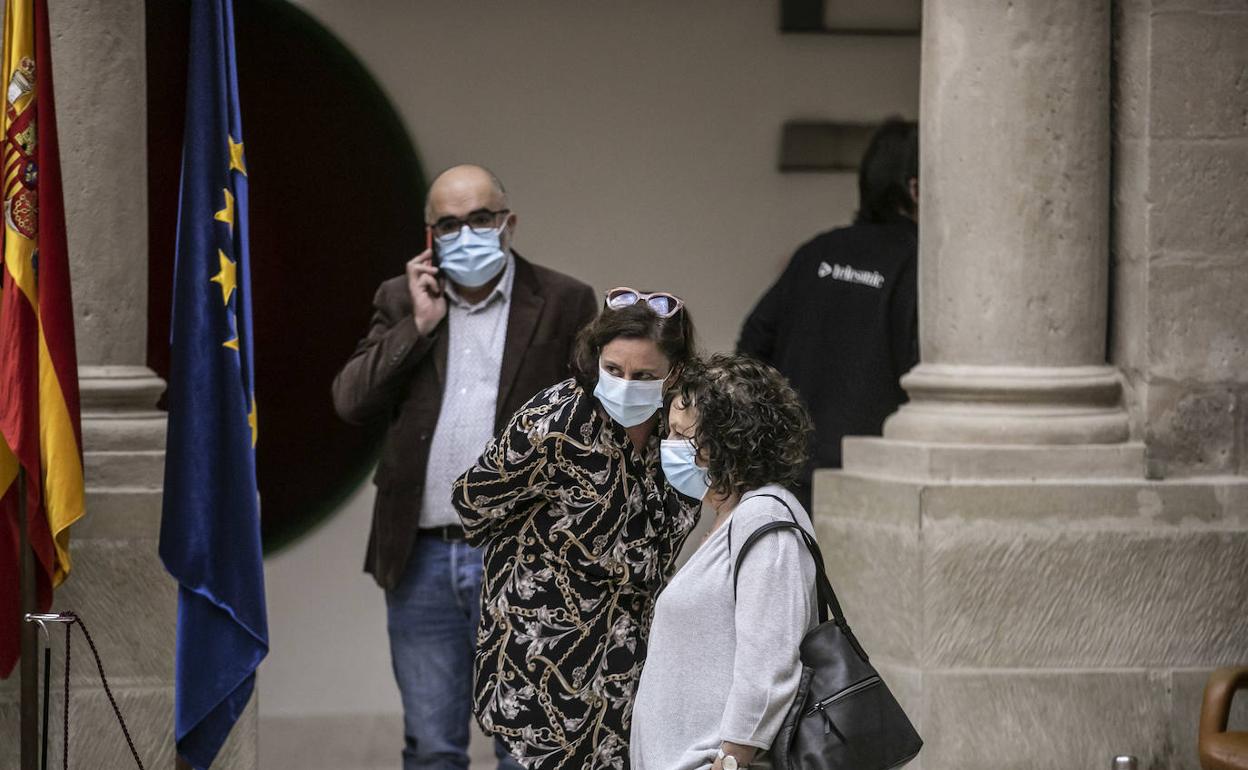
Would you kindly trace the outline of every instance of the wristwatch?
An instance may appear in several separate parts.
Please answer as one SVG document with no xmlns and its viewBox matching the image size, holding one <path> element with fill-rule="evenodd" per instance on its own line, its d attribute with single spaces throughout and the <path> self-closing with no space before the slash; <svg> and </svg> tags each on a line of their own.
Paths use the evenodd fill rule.
<svg viewBox="0 0 1248 770">
<path fill-rule="evenodd" d="M 721 748 L 718 752 L 717 758 L 721 761 L 722 770 L 744 770 L 744 767 L 740 765 L 737 760 L 733 755 L 727 754 Z"/>
</svg>

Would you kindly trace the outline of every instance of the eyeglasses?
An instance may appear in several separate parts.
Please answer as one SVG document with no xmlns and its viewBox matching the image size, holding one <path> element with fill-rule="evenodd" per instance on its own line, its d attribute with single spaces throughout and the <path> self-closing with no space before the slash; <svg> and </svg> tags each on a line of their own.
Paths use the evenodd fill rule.
<svg viewBox="0 0 1248 770">
<path fill-rule="evenodd" d="M 684 305 L 683 300 L 668 292 L 653 292 L 647 293 L 624 287 L 618 287 L 606 292 L 606 306 L 611 309 L 622 309 L 642 302 L 657 315 L 662 318 L 670 318 L 682 309 Z"/>
<path fill-rule="evenodd" d="M 498 217 L 510 213 L 509 209 L 505 208 L 497 211 L 493 211 L 486 209 L 480 209 L 470 212 L 464 220 L 450 216 L 444 217 L 429 226 L 435 236 L 440 237 L 446 237 L 458 234 L 466 224 L 476 234 L 483 235 L 496 228 Z"/>
</svg>

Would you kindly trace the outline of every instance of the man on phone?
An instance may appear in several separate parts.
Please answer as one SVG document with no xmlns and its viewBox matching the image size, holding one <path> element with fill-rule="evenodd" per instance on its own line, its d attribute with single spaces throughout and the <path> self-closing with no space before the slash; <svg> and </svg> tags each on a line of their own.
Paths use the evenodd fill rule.
<svg viewBox="0 0 1248 770">
<path fill-rule="evenodd" d="M 375 479 L 377 494 L 365 568 L 385 591 L 393 668 L 402 698 L 405 721 L 404 768 L 467 768 L 472 672 L 482 567 L 480 553 L 466 543 L 450 498 L 452 483 L 474 460 L 507 419 L 535 393 L 566 378 L 575 335 L 597 312 L 597 299 L 589 285 L 524 260 L 511 247 L 517 221 L 498 177 L 479 165 L 459 165 L 439 174 L 428 191 L 425 219 L 432 247 L 407 262 L 405 274 L 383 282 L 374 298 L 370 328 L 332 384 L 337 414 L 352 424 L 385 418 L 388 428 Z M 498 743 L 499 768 L 520 767 Z"/>
</svg>

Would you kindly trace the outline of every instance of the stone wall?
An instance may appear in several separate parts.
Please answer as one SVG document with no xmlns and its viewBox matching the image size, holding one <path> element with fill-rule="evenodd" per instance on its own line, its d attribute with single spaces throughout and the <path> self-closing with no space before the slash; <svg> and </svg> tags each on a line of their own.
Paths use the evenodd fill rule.
<svg viewBox="0 0 1248 770">
<path fill-rule="evenodd" d="M 1108 768 L 1115 753 L 1135 754 L 1144 768 L 1196 770 L 1196 720 L 1205 679 L 1213 667 L 1248 663 L 1248 483 L 1244 416 L 1248 358 L 1248 7 L 1241 2 L 1133 0 L 1022 0 L 993 6 L 962 0 L 925 2 L 922 104 L 924 202 L 920 212 L 920 303 L 924 363 L 903 381 L 913 400 L 886 424 L 884 439 L 846 439 L 844 471 L 822 471 L 816 477 L 816 520 L 849 619 L 928 740 L 918 764 L 925 769 Z M 1122 382 L 1127 432 L 1092 431 L 1094 406 L 1107 411 L 1118 396 L 1106 386 L 1091 400 L 1075 371 L 1055 371 L 1052 347 L 1073 338 L 1110 340 L 1102 379 Z M 1113 130 L 1109 175 L 1098 180 L 1084 163 L 1052 173 L 1107 117 Z M 1097 284 L 1112 253 L 1109 325 L 1099 325 L 1085 290 Z M 948 184 L 1002 195 L 1007 204 L 988 209 L 939 192 Z M 1067 270 L 1039 269 L 1100 236 L 1109 240 L 1099 259 L 1070 260 Z M 1007 148 L 990 166 L 1005 182 L 962 162 L 978 147 Z M 948 264 L 963 269 L 980 259 L 980 282 L 949 280 Z M 1112 189 L 1112 204 L 1088 205 L 1089 185 Z M 1248 725 L 1248 704 L 1241 698 L 1232 724 Z M 1005 325 L 995 321 L 1003 300 L 1015 313 Z M 1089 119 L 1074 107 L 1096 104 L 1100 114 Z M 1072 297 L 1086 304 L 1079 314 L 1063 310 Z M 1107 91 L 1098 75 L 1111 60 Z"/>
<path fill-rule="evenodd" d="M 1116 286 L 1111 354 L 1129 382 L 1134 432 L 1145 440 L 1150 478 L 1248 472 L 1248 145 L 1248 4 L 1234 0 L 1120 0 L 1116 9 L 1115 223 L 1114 246 Z"/>
<path fill-rule="evenodd" d="M 1171 481 L 887 478 L 861 469 L 838 473 L 821 471 L 816 483 L 817 532 L 827 554 L 829 573 L 853 627 L 927 741 L 917 767 L 966 770 L 1107 768 L 1118 752 L 1140 756 L 1142 768 L 1196 770 L 1195 727 L 1205 679 L 1212 667 L 1248 662 L 1248 591 L 1244 591 L 1248 548 L 1248 485 L 1207 480 Z M 1248 702 L 1240 698 L 1232 722 L 1248 727 Z"/>
</svg>

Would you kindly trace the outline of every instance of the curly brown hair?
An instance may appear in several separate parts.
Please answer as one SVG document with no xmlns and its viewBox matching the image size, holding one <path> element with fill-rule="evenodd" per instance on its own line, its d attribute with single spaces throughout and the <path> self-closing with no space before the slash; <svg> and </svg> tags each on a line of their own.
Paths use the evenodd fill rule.
<svg viewBox="0 0 1248 770">
<path fill-rule="evenodd" d="M 718 354 L 705 361 L 685 367 L 678 389 L 683 404 L 696 408 L 698 421 L 692 443 L 707 461 L 710 489 L 723 496 L 740 495 L 768 484 L 789 485 L 799 477 L 808 457 L 813 425 L 806 409 L 795 390 L 777 370 L 754 359 L 738 355 Z"/>
</svg>

